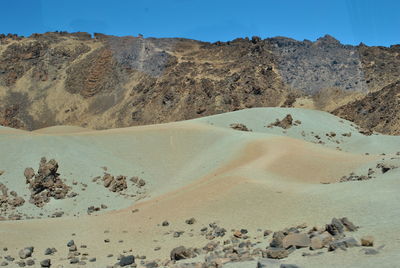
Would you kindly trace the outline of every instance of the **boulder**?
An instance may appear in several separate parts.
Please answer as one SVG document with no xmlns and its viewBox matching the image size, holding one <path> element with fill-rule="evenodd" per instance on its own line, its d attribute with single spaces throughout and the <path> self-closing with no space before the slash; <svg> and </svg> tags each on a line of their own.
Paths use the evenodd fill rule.
<svg viewBox="0 0 400 268">
<path fill-rule="evenodd" d="M 135 261 L 135 259 L 133 255 L 130 255 L 126 256 L 122 256 L 119 262 L 119 265 L 122 267 L 130 265 L 134 263 Z"/>
</svg>

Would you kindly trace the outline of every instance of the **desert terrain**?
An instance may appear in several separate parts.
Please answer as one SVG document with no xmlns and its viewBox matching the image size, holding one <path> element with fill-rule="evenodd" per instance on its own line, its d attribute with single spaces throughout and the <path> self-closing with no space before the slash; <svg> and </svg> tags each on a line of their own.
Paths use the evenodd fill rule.
<svg viewBox="0 0 400 268">
<path fill-rule="evenodd" d="M 0 266 L 13 267 L 242 267 L 400 267 L 400 201 L 398 192 L 400 188 L 400 137 L 381 134 L 326 112 L 311 109 L 274 107 L 245 109 L 176 122 L 100 130 L 66 125 L 46 127 L 31 131 L 0 126 L 0 181 L 1 185 Z"/>
</svg>

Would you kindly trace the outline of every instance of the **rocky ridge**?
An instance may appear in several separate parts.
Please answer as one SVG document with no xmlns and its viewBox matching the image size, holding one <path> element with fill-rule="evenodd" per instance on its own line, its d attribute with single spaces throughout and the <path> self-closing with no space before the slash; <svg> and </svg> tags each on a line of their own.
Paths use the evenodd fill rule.
<svg viewBox="0 0 400 268">
<path fill-rule="evenodd" d="M 0 104 L 0 125 L 31 130 L 56 125 L 68 124 L 99 129 L 158 123 L 189 119 L 252 107 L 285 106 L 307 107 L 331 111 L 381 89 L 397 80 L 400 73 L 400 46 L 382 47 L 355 46 L 345 45 L 328 35 L 313 42 L 307 40 L 299 41 L 282 37 L 262 39 L 258 37 L 240 38 L 227 42 L 210 43 L 178 38 L 148 38 L 128 36 L 122 37 L 83 33 L 51 32 L 27 37 L 0 35 L 0 85 L 2 100 Z M 398 127 L 388 110 L 382 110 L 380 116 L 389 122 L 370 127 L 384 133 L 397 133 Z M 352 118 L 352 110 L 343 109 L 342 116 Z M 383 99 L 375 108 L 382 109 L 389 100 Z M 362 127 L 369 127 L 365 121 L 358 120 Z M 374 116 L 368 110 L 366 116 Z"/>
</svg>

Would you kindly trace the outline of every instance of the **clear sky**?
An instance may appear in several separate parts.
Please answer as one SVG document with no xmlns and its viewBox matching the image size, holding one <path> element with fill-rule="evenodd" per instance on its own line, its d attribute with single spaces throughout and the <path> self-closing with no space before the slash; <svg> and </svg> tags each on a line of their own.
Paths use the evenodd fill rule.
<svg viewBox="0 0 400 268">
<path fill-rule="evenodd" d="M 277 36 L 285 36 L 300 40 L 306 39 L 313 40 L 328 33 L 346 44 L 357 44 L 362 42 L 368 45 L 383 45 L 400 44 L 400 0 L 241 0 L 113 0 L 0 0 L 1 5 L 0 28 L 0 33 L 16 33 L 27 36 L 33 33 L 60 30 L 71 32 L 76 31 L 97 32 L 121 36 L 142 34 L 146 37 L 183 37 L 206 41 L 227 41 L 236 38 L 257 35 L 263 38 Z"/>
</svg>

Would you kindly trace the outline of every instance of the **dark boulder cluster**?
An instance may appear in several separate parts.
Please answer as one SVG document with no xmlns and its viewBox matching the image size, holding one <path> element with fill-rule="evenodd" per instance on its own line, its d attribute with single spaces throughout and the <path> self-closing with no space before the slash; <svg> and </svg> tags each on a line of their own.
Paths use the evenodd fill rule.
<svg viewBox="0 0 400 268">
<path fill-rule="evenodd" d="M 48 201 L 49 203 L 51 196 L 55 199 L 63 199 L 67 196 L 68 192 L 71 188 L 64 183 L 57 172 L 58 168 L 58 164 L 56 160 L 52 159 L 48 161 L 43 156 L 40 162 L 38 171 L 36 174 L 32 168 L 26 168 L 24 173 L 26 180 L 26 184 L 29 184 L 29 188 L 31 192 L 30 202 L 38 207 L 43 207 Z"/>
</svg>

